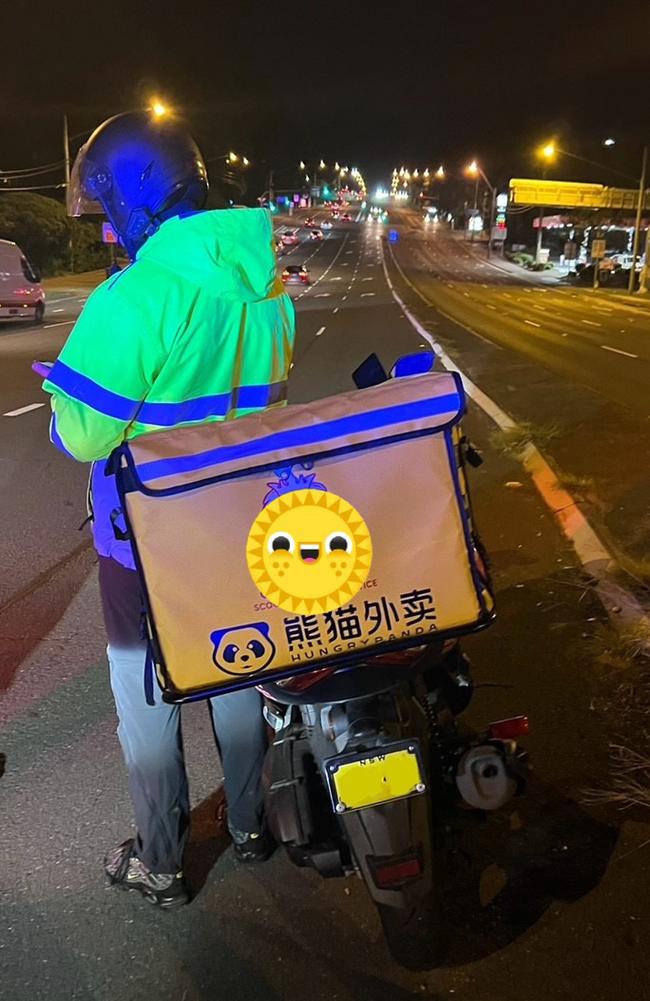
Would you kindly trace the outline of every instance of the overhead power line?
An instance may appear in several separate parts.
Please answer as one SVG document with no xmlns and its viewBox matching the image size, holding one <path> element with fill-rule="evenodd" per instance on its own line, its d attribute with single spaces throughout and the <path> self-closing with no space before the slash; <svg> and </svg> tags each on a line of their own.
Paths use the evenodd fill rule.
<svg viewBox="0 0 650 1001">
<path fill-rule="evenodd" d="M 61 189 L 66 187 L 65 181 L 56 184 L 14 187 L 7 185 L 0 185 L 0 193 L 5 192 L 30 191 L 34 191 L 52 189 Z"/>
<path fill-rule="evenodd" d="M 0 169 L 0 178 L 16 178 L 33 176 L 54 171 L 64 166 L 64 160 L 59 161 L 30 168 L 21 168 L 10 170 L 4 170 Z"/>
</svg>

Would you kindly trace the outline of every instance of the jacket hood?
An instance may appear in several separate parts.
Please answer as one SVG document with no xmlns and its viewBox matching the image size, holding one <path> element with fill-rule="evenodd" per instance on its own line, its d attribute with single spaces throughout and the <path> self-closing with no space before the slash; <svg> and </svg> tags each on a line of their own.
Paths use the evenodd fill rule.
<svg viewBox="0 0 650 1001">
<path fill-rule="evenodd" d="M 136 262 L 150 261 L 168 269 L 216 295 L 238 301 L 253 302 L 267 298 L 277 280 L 276 265 L 271 216 L 266 209 L 241 208 L 199 212 L 185 217 L 174 217 L 164 222 L 138 252 Z"/>
</svg>

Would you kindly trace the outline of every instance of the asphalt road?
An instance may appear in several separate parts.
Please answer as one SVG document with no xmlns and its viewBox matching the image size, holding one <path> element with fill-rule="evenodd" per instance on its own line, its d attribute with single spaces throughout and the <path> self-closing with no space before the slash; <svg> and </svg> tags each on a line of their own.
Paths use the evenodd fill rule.
<svg viewBox="0 0 650 1001">
<path fill-rule="evenodd" d="M 614 291 L 577 288 L 526 273 L 505 261 L 486 262 L 484 247 L 474 246 L 447 229 L 424 224 L 413 211 L 394 214 L 400 238 L 387 255 L 399 292 L 462 367 L 496 403 L 519 422 L 529 425 L 540 446 L 555 464 L 562 481 L 577 495 L 599 533 L 630 571 L 630 586 L 637 587 L 636 578 L 650 578 L 650 470 L 644 457 L 650 454 L 650 302 L 635 301 Z M 650 603 L 650 593 L 639 590 L 640 596 Z"/>
<path fill-rule="evenodd" d="M 441 225 L 425 224 L 413 213 L 399 213 L 408 245 L 409 263 L 419 274 L 419 284 L 424 292 L 431 291 L 438 306 L 475 332 L 499 346 L 513 350 L 578 384 L 588 385 L 609 399 L 633 408 L 642 418 L 650 417 L 650 305 L 632 305 L 623 297 L 578 286 L 567 286 L 533 279 L 494 258 L 492 264 L 486 261 L 484 248 L 473 245 Z"/>
<path fill-rule="evenodd" d="M 0 455 L 14 464 L 0 495 L 5 533 L 2 555 L 10 604 L 0 625 L 3 638 L 21 642 L 26 628 L 31 642 L 15 648 L 0 708 L 0 750 L 6 755 L 0 848 L 0 999 L 116 1001 L 197 1001 L 208 998 L 337 1001 L 400 1001 L 413 996 L 464 1001 L 543 1001 L 647 999 L 646 956 L 650 879 L 647 824 L 584 806 L 583 791 L 606 782 L 608 733 L 597 706 L 602 684 L 587 642 L 603 618 L 569 549 L 533 488 L 513 459 L 493 451 L 486 417 L 471 407 L 467 428 L 488 459 L 472 478 L 480 528 L 493 558 L 500 617 L 493 629 L 467 642 L 479 685 L 471 713 L 475 723 L 528 711 L 534 726 L 528 745 L 536 769 L 527 796 L 484 825 L 470 826 L 447 895 L 453 946 L 446 966 L 429 974 L 411 975 L 394 966 L 384 948 L 378 921 L 358 880 L 320 881 L 314 873 L 293 868 L 281 853 L 256 870 L 238 868 L 215 818 L 220 777 L 204 706 L 185 707 L 184 736 L 193 801 L 193 831 L 186 869 L 197 894 L 192 906 L 168 915 L 102 885 L 101 860 L 104 849 L 128 836 L 131 818 L 107 681 L 95 573 L 75 570 L 76 526 L 83 516 L 83 471 L 55 455 L 46 440 L 47 416 L 43 408 L 0 420 Z M 374 349 L 386 365 L 424 343 L 391 295 L 383 273 L 382 230 L 368 224 L 338 226 L 323 243 L 301 245 L 284 260 L 307 261 L 313 284 L 295 290 L 298 333 L 289 397 L 301 402 L 351 387 L 350 372 Z M 28 370 L 33 357 L 53 357 L 67 326 L 0 333 L 2 413 L 39 401 L 38 383 Z M 467 361 L 470 370 L 492 376 L 491 356 L 507 354 L 465 332 L 419 299 L 419 320 Z M 41 489 L 28 502 L 23 484 L 40 477 Z M 56 538 L 57 570 L 47 537 Z M 20 540 L 34 537 L 34 546 L 23 551 Z"/>
</svg>

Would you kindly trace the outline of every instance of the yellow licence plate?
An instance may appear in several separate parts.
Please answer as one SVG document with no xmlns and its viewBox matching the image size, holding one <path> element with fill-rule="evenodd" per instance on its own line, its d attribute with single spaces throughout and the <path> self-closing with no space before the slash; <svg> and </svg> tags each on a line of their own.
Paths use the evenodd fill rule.
<svg viewBox="0 0 650 1001">
<path fill-rule="evenodd" d="M 352 755 L 340 755 L 325 762 L 326 773 L 328 777 L 333 804 L 337 813 L 366 808 L 409 796 L 421 794 L 426 791 L 417 740 L 399 744 L 393 743 L 379 750 Z"/>
</svg>

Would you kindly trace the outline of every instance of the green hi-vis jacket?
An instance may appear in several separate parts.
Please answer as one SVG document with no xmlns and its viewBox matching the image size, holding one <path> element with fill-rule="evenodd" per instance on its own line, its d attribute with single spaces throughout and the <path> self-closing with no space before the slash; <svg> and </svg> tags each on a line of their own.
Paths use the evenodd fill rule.
<svg viewBox="0 0 650 1001">
<path fill-rule="evenodd" d="M 51 441 L 79 461 L 94 462 L 92 481 L 95 543 L 99 553 L 133 567 L 130 545 L 118 541 L 111 520 L 119 506 L 113 477 L 106 477 L 103 462 L 124 439 L 185 424 L 231 419 L 284 402 L 295 333 L 294 308 L 277 276 L 271 218 L 263 209 L 235 209 L 204 212 L 166 221 L 139 251 L 133 264 L 98 287 L 90 296 L 43 388 L 52 395 Z"/>
</svg>

